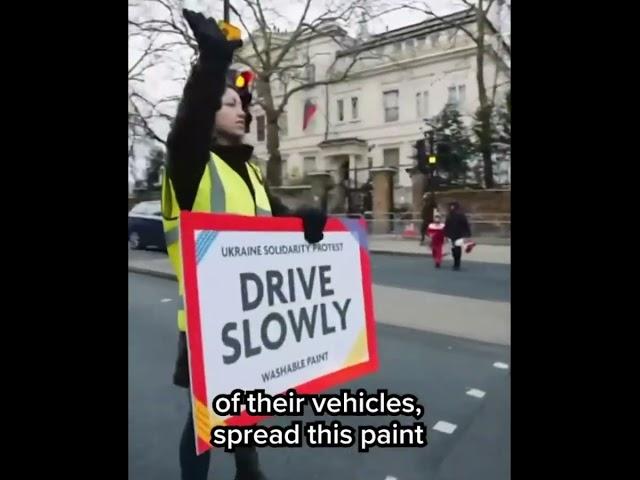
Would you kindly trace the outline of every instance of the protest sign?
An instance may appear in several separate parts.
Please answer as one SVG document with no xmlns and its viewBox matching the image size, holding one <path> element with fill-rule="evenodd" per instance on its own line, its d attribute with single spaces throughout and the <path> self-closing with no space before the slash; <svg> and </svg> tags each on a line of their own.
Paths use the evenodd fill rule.
<svg viewBox="0 0 640 480">
<path fill-rule="evenodd" d="M 217 416 L 212 409 L 213 400 L 220 394 L 230 394 L 235 390 L 263 390 L 271 396 L 292 389 L 301 394 L 318 393 L 377 370 L 378 366 L 370 266 L 364 222 L 351 219 L 328 218 L 322 242 L 312 245 L 305 242 L 300 218 L 253 217 L 183 212 L 180 217 L 180 234 L 183 266 L 192 398 L 198 454 L 211 448 L 209 443 L 212 427 L 220 425 L 252 425 L 266 418 L 251 416 L 243 409 L 237 415 Z"/>
</svg>

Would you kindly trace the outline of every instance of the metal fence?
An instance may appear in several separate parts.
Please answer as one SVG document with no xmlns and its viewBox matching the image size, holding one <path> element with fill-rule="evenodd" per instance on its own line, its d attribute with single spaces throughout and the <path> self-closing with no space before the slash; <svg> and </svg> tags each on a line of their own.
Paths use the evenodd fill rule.
<svg viewBox="0 0 640 480">
<path fill-rule="evenodd" d="M 368 232 L 372 235 L 386 235 L 395 238 L 419 238 L 422 222 L 419 212 L 391 212 L 384 214 L 384 218 L 374 219 L 372 212 L 366 212 L 362 215 L 356 214 L 331 214 L 335 216 L 353 218 L 364 218 L 367 224 Z M 469 213 L 465 215 L 469 220 L 473 237 L 488 237 L 506 239 L 511 238 L 511 223 L 510 214 L 491 214 Z"/>
</svg>

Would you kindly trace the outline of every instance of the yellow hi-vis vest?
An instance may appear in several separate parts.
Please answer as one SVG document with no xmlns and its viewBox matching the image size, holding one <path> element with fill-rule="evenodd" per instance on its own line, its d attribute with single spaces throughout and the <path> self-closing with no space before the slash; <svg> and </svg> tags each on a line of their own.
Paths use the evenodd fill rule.
<svg viewBox="0 0 640 480">
<path fill-rule="evenodd" d="M 247 163 L 246 167 L 255 193 L 255 204 L 250 191 L 245 182 L 230 166 L 219 157 L 212 153 L 199 184 L 195 200 L 191 212 L 220 213 L 225 213 L 249 216 L 271 216 L 271 208 L 259 168 L 252 164 Z M 186 331 L 186 318 L 184 308 L 184 292 L 182 263 L 180 250 L 178 221 L 180 210 L 171 181 L 165 173 L 162 180 L 162 204 L 163 224 L 168 254 L 178 280 L 180 301 L 177 322 L 179 331 Z"/>
</svg>

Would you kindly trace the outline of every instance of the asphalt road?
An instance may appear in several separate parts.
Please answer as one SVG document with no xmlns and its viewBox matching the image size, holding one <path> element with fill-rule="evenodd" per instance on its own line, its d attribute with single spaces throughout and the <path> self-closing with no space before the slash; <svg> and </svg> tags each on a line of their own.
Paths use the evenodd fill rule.
<svg viewBox="0 0 640 480">
<path fill-rule="evenodd" d="M 461 271 L 453 271 L 450 256 L 446 258 L 441 269 L 436 270 L 431 256 L 408 256 L 381 254 L 370 254 L 374 284 L 428 292 L 484 300 L 504 302 L 510 302 L 510 264 L 467 261 L 463 258 Z M 155 251 L 129 251 L 129 255 L 139 260 L 147 260 L 155 262 L 162 258 L 166 258 L 166 254 Z"/>
<path fill-rule="evenodd" d="M 509 362 L 510 348 L 390 326 L 378 325 L 380 368 L 378 373 L 343 386 L 343 388 L 366 388 L 369 392 L 383 387 L 394 393 L 414 393 L 427 411 L 422 419 L 428 427 L 429 445 L 423 448 L 376 448 L 365 454 L 359 454 L 355 448 L 332 448 L 262 449 L 260 456 L 265 472 L 271 480 L 279 479 L 412 480 L 434 479 L 441 480 L 501 480 L 510 478 L 510 376 L 507 370 L 496 368 L 494 362 Z M 176 282 L 141 275 L 129 274 L 129 479 L 176 480 L 179 476 L 177 452 L 179 438 L 187 412 L 187 392 L 170 384 L 176 349 L 175 303 Z M 463 293 L 470 289 L 478 295 L 497 295 L 498 287 L 487 288 L 480 280 L 461 287 L 443 280 L 449 274 L 459 282 L 466 283 L 459 272 L 442 272 L 441 280 L 432 284 L 420 276 L 420 268 L 414 265 L 415 260 L 398 257 L 384 258 L 373 256 L 375 282 L 404 282 L 408 288 L 442 288 Z M 221 451 L 214 451 L 209 479 L 232 480 L 234 475 L 233 456 Z M 353 426 L 389 424 L 393 417 L 339 417 L 340 422 Z M 434 425 L 444 421 L 457 426 L 451 434 L 435 430 Z M 465 394 L 470 388 L 486 392 L 482 399 Z M 265 423 L 286 425 L 291 418 L 279 417 Z M 305 420 L 331 420 L 331 418 L 306 415 Z M 404 272 L 403 280 L 394 280 L 397 268 Z M 467 276 L 477 267 L 469 264 Z M 413 420 L 400 417 L 406 425 Z"/>
<path fill-rule="evenodd" d="M 448 261 L 444 263 L 441 269 L 436 270 L 431 257 L 416 257 L 372 254 L 371 258 L 373 281 L 376 284 L 430 292 L 483 300 L 510 302 L 510 264 L 485 263 L 481 262 L 464 262 L 464 256 L 461 271 L 453 271 L 451 267 L 452 262 Z"/>
</svg>

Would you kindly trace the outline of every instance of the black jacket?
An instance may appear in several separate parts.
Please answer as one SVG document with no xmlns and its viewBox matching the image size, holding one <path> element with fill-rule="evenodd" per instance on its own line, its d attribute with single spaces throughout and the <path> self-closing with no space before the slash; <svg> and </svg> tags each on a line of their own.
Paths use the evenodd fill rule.
<svg viewBox="0 0 640 480">
<path fill-rule="evenodd" d="M 245 165 L 252 155 L 253 147 L 247 145 L 227 146 L 212 144 L 215 114 L 221 108 L 221 101 L 225 88 L 225 77 L 228 63 L 221 59 L 214 59 L 213 63 L 205 64 L 201 61 L 194 67 L 186 84 L 176 117 L 167 141 L 167 173 L 171 180 L 180 209 L 190 211 L 195 200 L 201 178 L 212 151 L 234 169 L 246 183 L 255 200 L 255 193 Z M 189 388 L 188 352 L 185 332 L 179 332 L 178 352 L 173 379 L 176 385 Z M 267 187 L 267 192 L 273 216 L 285 216 L 293 214 L 279 199 L 271 195 Z"/>
<path fill-rule="evenodd" d="M 167 173 L 172 182 L 178 204 L 181 210 L 191 211 L 204 170 L 210 158 L 210 151 L 215 152 L 240 175 L 247 184 L 255 199 L 255 194 L 246 169 L 245 163 L 251 158 L 254 148 L 248 145 L 232 146 L 214 145 L 212 141 L 215 118 L 215 113 L 221 108 L 221 99 L 225 89 L 225 76 L 229 64 L 221 59 L 216 63 L 207 65 L 200 62 L 195 65 L 186 84 L 174 123 L 167 140 Z M 277 198 L 271 195 L 267 189 L 272 211 L 275 216 L 287 215 L 292 212 Z"/>
<path fill-rule="evenodd" d="M 462 212 L 452 211 L 448 216 L 445 223 L 444 234 L 453 241 L 458 239 L 471 237 L 471 230 L 466 216 Z"/>
</svg>

